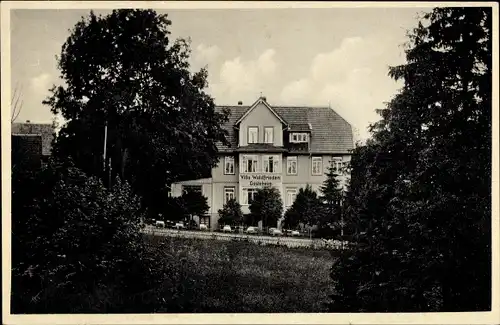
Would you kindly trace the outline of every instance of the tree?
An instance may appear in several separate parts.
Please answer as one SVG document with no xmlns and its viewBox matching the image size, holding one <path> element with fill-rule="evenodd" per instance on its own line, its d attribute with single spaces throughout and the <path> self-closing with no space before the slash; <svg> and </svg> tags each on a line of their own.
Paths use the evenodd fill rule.
<svg viewBox="0 0 500 325">
<path fill-rule="evenodd" d="M 291 207 L 284 213 L 283 227 L 289 229 L 297 229 L 301 221 L 301 216 L 296 210 Z"/>
<path fill-rule="evenodd" d="M 309 184 L 304 188 L 300 188 L 298 192 L 295 200 L 291 207 L 290 206 L 288 217 L 294 217 L 294 216 L 299 218 L 299 223 L 303 223 L 309 226 L 316 226 L 320 222 L 322 214 L 321 202 L 318 197 L 316 192 L 312 190 L 312 188 Z M 284 222 L 293 224 L 292 220 L 290 219 Z"/>
<path fill-rule="evenodd" d="M 223 209 L 218 210 L 219 216 L 219 224 L 224 225 L 231 225 L 231 226 L 243 223 L 243 214 L 241 209 L 241 205 L 234 199 L 230 199 L 223 207 Z"/>
<path fill-rule="evenodd" d="M 373 139 L 355 150 L 349 202 L 349 221 L 358 231 L 355 236 L 362 249 L 340 258 L 331 270 L 336 282 L 333 309 L 338 311 L 397 312 L 428 311 L 444 311 L 448 312 L 490 310 L 491 304 L 491 172 L 491 124 L 491 8 L 471 8 L 437 8 L 428 13 L 410 35 L 410 41 L 406 49 L 407 63 L 390 69 L 390 75 L 397 80 L 404 79 L 404 87 L 388 104 L 387 108 L 379 111 L 382 119 L 371 127 Z"/>
<path fill-rule="evenodd" d="M 243 223 L 248 226 L 256 226 L 260 218 L 251 213 L 247 213 L 243 215 Z"/>
<path fill-rule="evenodd" d="M 320 199 L 323 207 L 322 216 L 320 223 L 320 227 L 326 227 L 331 225 L 336 224 L 340 221 L 341 217 L 341 203 L 343 199 L 343 195 L 339 180 L 337 179 L 338 173 L 333 164 L 331 164 L 326 175 L 327 177 L 324 182 L 320 189 L 321 194 Z"/>
<path fill-rule="evenodd" d="M 186 190 L 182 195 L 180 199 L 183 208 L 185 216 L 186 215 L 192 220 L 194 216 L 204 216 L 208 212 L 209 208 L 207 201 L 207 198 L 197 191 L 191 190 Z"/>
<path fill-rule="evenodd" d="M 283 205 L 281 197 L 279 190 L 273 187 L 265 187 L 258 190 L 254 198 L 251 202 L 249 208 L 251 213 L 254 217 L 254 220 L 261 220 L 264 227 L 276 227 L 278 219 L 282 217 L 283 211 Z"/>
<path fill-rule="evenodd" d="M 139 200 L 132 193 L 129 185 L 118 180 L 111 189 L 106 189 L 98 178 L 87 176 L 69 162 L 62 163 L 51 161 L 48 166 L 36 171 L 15 171 L 12 176 L 12 306 L 14 313 L 26 313 L 69 312 L 81 304 L 102 285 L 115 285 L 120 288 L 120 293 L 126 295 L 141 290 L 143 283 L 138 274 L 143 274 L 145 265 L 142 260 L 143 240 L 139 231 L 140 223 Z M 132 268 L 139 272 L 133 273 Z"/>
<path fill-rule="evenodd" d="M 184 200 L 181 196 L 177 197 L 169 196 L 171 197 L 165 196 L 162 199 L 163 204 L 161 204 L 161 209 L 157 213 L 152 215 L 156 218 L 160 213 L 162 217 L 162 220 L 167 221 L 167 220 L 174 221 L 181 221 L 185 220 L 188 216 L 185 206 Z"/>
<path fill-rule="evenodd" d="M 188 41 L 179 39 L 172 43 L 169 39 L 171 21 L 152 10 L 114 10 L 105 17 L 96 15 L 92 12 L 76 24 L 63 46 L 58 65 L 64 85 L 51 88 L 52 95 L 43 103 L 49 106 L 54 114 L 61 114 L 67 122 L 61 130 L 54 144 L 54 155 L 63 159 L 70 157 L 80 169 L 91 175 L 103 176 L 103 166 L 111 165 L 104 174 L 110 173 L 113 178 L 118 175 L 130 183 L 135 193 L 141 195 L 147 207 L 158 203 L 154 194 L 173 182 L 206 176 L 217 163 L 216 141 L 227 143 L 222 125 L 227 118 L 227 112 L 216 113 L 213 99 L 203 91 L 207 86 L 207 71 L 203 70 L 192 74 L 188 62 L 190 50 Z M 103 161 L 105 130 L 107 128 L 106 161 Z"/>
<path fill-rule="evenodd" d="M 156 200 L 156 204 L 152 204 L 148 205 L 147 210 L 147 214 L 148 218 L 154 219 L 158 219 L 159 215 L 165 216 L 163 215 L 171 214 L 175 211 L 180 210 L 174 206 L 177 205 L 173 201 L 174 198 L 169 195 L 170 190 L 167 186 L 163 188 L 158 190 L 150 194 L 149 200 L 151 201 Z"/>
</svg>

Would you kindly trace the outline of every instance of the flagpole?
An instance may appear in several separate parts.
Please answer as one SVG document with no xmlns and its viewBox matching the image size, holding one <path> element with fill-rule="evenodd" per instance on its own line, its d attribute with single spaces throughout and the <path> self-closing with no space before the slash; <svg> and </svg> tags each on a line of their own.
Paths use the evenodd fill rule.
<svg viewBox="0 0 500 325">
<path fill-rule="evenodd" d="M 104 142 L 103 159 L 103 170 L 105 173 L 106 169 L 106 159 L 107 141 L 107 121 L 105 122 L 104 133 Z"/>
</svg>

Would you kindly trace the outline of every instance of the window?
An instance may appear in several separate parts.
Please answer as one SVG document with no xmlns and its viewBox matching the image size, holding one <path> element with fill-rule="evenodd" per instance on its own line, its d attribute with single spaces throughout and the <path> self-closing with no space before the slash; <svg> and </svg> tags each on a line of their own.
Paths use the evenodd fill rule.
<svg viewBox="0 0 500 325">
<path fill-rule="evenodd" d="M 258 127 L 248 127 L 248 142 L 249 144 L 254 143 L 258 143 Z"/>
<path fill-rule="evenodd" d="M 269 173 L 279 173 L 279 156 L 273 156 L 265 155 L 264 157 L 263 155 L 263 160 L 264 172 Z"/>
<path fill-rule="evenodd" d="M 225 187 L 224 190 L 224 204 L 225 204 L 230 200 L 235 199 L 235 188 L 233 187 Z"/>
<path fill-rule="evenodd" d="M 312 160 L 312 175 L 321 175 L 322 173 L 322 157 L 313 157 Z"/>
<path fill-rule="evenodd" d="M 201 194 L 202 192 L 202 186 L 200 185 L 183 185 L 182 188 L 183 193 L 186 193 L 190 191 L 193 192 L 197 192 Z"/>
<path fill-rule="evenodd" d="M 348 161 L 343 161 L 342 166 L 343 169 L 342 170 L 344 175 L 348 175 L 350 172 L 350 162 Z"/>
<path fill-rule="evenodd" d="M 297 157 L 287 157 L 287 174 L 290 175 L 297 175 Z"/>
<path fill-rule="evenodd" d="M 258 162 L 258 157 L 254 155 L 244 155 L 243 158 L 243 171 L 246 173 L 254 173 L 258 171 L 258 166 L 257 168 Z"/>
<path fill-rule="evenodd" d="M 349 173 L 349 161 L 343 161 L 342 157 L 332 157 L 332 159 L 331 163 L 334 169 L 334 172 L 338 174 L 339 175 L 345 175 Z"/>
<path fill-rule="evenodd" d="M 332 157 L 332 159 L 331 163 L 333 167 L 334 172 L 339 175 L 343 173 L 343 165 L 342 158 L 340 157 Z"/>
<path fill-rule="evenodd" d="M 297 194 L 297 189 L 292 189 L 290 188 L 286 190 L 287 195 L 286 198 L 286 206 L 292 206 L 296 198 Z"/>
<path fill-rule="evenodd" d="M 256 192 L 257 194 L 257 189 L 255 188 L 244 188 L 242 191 L 242 205 L 249 205 L 255 198 Z"/>
<path fill-rule="evenodd" d="M 291 133 L 290 136 L 290 140 L 288 140 L 292 143 L 303 143 L 308 142 L 308 134 L 306 133 Z"/>
<path fill-rule="evenodd" d="M 264 143 L 268 143 L 272 144 L 274 140 L 273 139 L 273 134 L 274 128 L 272 127 L 265 127 L 264 132 Z"/>
<path fill-rule="evenodd" d="M 226 156 L 224 162 L 224 174 L 229 175 L 234 175 L 234 157 L 228 156 Z"/>
</svg>

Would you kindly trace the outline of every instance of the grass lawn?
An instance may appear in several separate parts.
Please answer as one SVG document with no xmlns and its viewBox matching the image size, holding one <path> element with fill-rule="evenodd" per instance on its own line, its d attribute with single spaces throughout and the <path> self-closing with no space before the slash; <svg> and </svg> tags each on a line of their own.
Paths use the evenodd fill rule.
<svg viewBox="0 0 500 325">
<path fill-rule="evenodd" d="M 318 312 L 325 311 L 325 304 L 332 289 L 332 281 L 329 274 L 333 259 L 329 251 L 269 246 L 260 246 L 256 244 L 243 242 L 230 242 L 210 240 L 147 236 L 149 248 L 154 255 L 164 261 L 167 270 L 171 270 L 175 277 L 167 286 L 175 286 L 175 290 L 166 290 L 166 292 L 175 292 L 175 305 L 182 307 L 174 312 L 226 313 L 243 312 L 265 313 L 282 312 Z M 159 310 L 156 312 L 173 312 L 172 310 Z"/>
</svg>

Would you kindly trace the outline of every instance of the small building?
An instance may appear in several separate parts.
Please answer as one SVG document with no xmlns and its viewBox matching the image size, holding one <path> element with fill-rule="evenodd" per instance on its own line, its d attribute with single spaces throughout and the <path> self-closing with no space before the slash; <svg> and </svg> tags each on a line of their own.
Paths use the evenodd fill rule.
<svg viewBox="0 0 500 325">
<path fill-rule="evenodd" d="M 54 138 L 55 132 L 54 126 L 49 123 L 31 123 L 30 121 L 26 121 L 26 123 L 11 123 L 11 135 L 12 167 L 21 165 L 25 168 L 36 168 L 47 162 L 47 161 L 51 154 L 52 142 Z"/>
<path fill-rule="evenodd" d="M 224 126 L 229 133 L 230 147 L 218 143 L 219 163 L 212 171 L 210 178 L 185 181 L 172 184 L 171 191 L 172 196 L 179 196 L 188 188 L 199 191 L 207 198 L 210 207 L 208 220 L 199 220 L 214 229 L 218 227 L 218 212 L 229 199 L 236 199 L 241 205 L 244 214 L 249 213 L 249 205 L 258 188 L 269 186 L 275 187 L 280 191 L 285 210 L 291 206 L 300 188 L 310 185 L 317 192 L 326 178 L 328 167 L 332 164 L 338 171 L 341 184 L 345 184 L 349 176 L 345 167 L 350 160 L 351 152 L 354 146 L 352 126 L 330 107 L 306 107 L 272 106 L 267 102 L 265 97 L 261 97 L 250 106 L 243 106 L 240 101 L 237 106 L 225 107 L 217 107 L 218 111 L 227 108 L 230 113 L 229 120 Z"/>
</svg>

